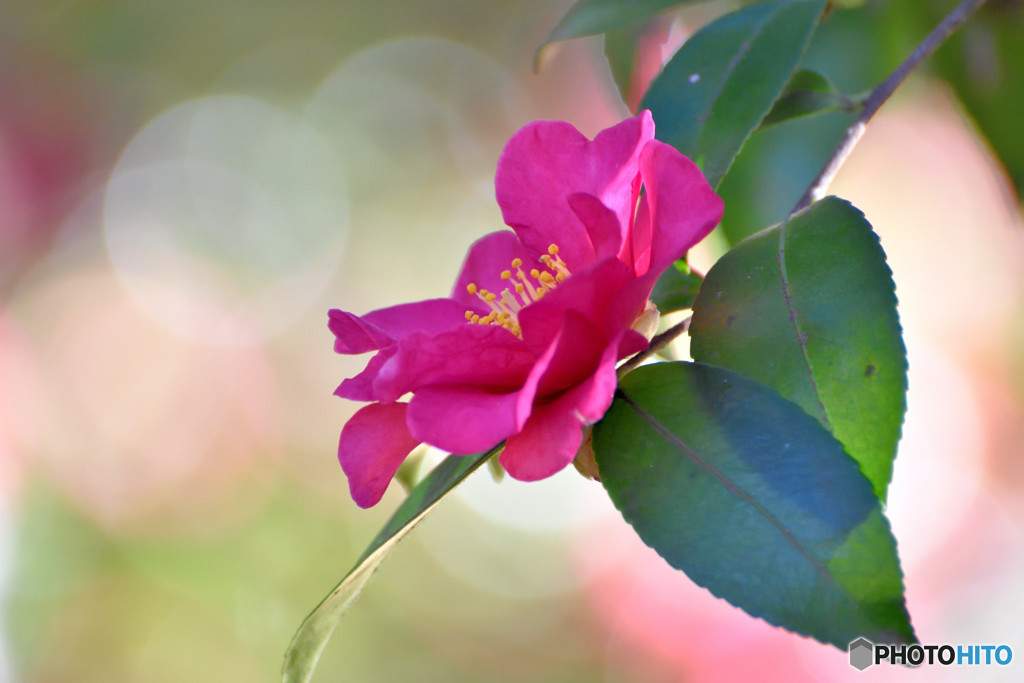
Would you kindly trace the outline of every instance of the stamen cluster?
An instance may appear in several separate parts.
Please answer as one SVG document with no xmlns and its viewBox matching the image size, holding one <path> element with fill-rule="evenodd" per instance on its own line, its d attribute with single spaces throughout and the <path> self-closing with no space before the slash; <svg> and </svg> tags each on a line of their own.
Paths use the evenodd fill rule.
<svg viewBox="0 0 1024 683">
<path fill-rule="evenodd" d="M 510 270 L 503 271 L 500 276 L 502 280 L 514 280 L 511 287 L 504 288 L 500 295 L 478 287 L 474 282 L 467 285 L 467 290 L 471 295 L 475 295 L 491 309 L 491 313 L 483 317 L 471 310 L 465 312 L 466 320 L 472 324 L 485 324 L 501 326 L 520 338 L 522 337 L 518 314 L 523 308 L 537 301 L 571 275 L 567 265 L 558 255 L 559 247 L 552 243 L 548 248 L 548 254 L 542 255 L 539 260 L 547 270 L 532 268 L 528 275 L 522 268 L 522 260 L 518 258 L 512 260 Z"/>
</svg>

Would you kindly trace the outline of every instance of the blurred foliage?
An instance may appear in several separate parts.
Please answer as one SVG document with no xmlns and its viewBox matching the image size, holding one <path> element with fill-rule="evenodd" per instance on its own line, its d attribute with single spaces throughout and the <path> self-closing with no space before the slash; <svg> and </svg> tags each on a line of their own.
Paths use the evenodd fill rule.
<svg viewBox="0 0 1024 683">
<path fill-rule="evenodd" d="M 1024 3 L 1020 0 L 990 0 L 973 19 L 948 41 L 935 56 L 936 73 L 950 82 L 970 116 L 987 139 L 1008 173 L 1019 197 L 1024 196 L 1024 137 L 1021 133 L 1019 113 L 1024 99 L 1024 29 Z M 945 4 L 933 0 L 928 6 L 930 18 L 937 17 Z"/>
</svg>

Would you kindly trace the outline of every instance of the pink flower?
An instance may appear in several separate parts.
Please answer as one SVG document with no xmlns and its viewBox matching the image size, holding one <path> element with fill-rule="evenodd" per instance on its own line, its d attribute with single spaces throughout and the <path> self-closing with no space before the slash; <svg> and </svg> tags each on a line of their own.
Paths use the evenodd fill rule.
<svg viewBox="0 0 1024 683">
<path fill-rule="evenodd" d="M 521 129 L 507 145 L 497 166 L 496 193 L 506 224 L 512 228 L 484 236 L 470 248 L 451 296 L 377 310 L 361 316 L 331 309 L 328 320 L 338 354 L 375 353 L 362 373 L 341 383 L 335 394 L 348 399 L 373 402 L 359 410 L 342 429 L 338 456 L 356 503 L 365 508 L 377 504 L 402 461 L 421 441 L 457 455 L 481 452 L 507 440 L 499 461 L 513 478 L 530 481 L 548 477 L 572 462 L 583 441 L 583 428 L 599 420 L 611 404 L 616 384 L 616 362 L 646 348 L 658 313 L 647 299 L 658 276 L 717 225 L 723 208 L 696 165 L 669 146 L 653 139 L 654 125 L 648 111 L 601 132 L 592 142 L 565 122 L 535 122 Z M 411 393 L 408 403 L 397 400 Z"/>
</svg>

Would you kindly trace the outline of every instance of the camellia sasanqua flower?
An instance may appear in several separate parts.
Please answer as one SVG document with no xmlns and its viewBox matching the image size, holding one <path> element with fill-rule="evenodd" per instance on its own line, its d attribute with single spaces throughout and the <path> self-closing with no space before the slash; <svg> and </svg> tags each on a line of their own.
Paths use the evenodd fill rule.
<svg viewBox="0 0 1024 683">
<path fill-rule="evenodd" d="M 654 122 L 647 111 L 603 131 L 591 141 L 566 122 L 539 121 L 527 125 L 513 136 L 499 160 L 495 182 L 497 200 L 509 229 L 486 235 L 471 246 L 450 297 L 393 306 L 359 316 L 331 309 L 328 324 L 336 338 L 335 351 L 344 354 L 376 353 L 361 373 L 342 382 L 335 393 L 343 398 L 370 403 L 354 414 L 341 431 L 338 456 L 356 503 L 364 508 L 377 504 L 404 458 L 421 442 L 455 454 L 475 454 L 506 441 L 499 463 L 515 479 L 530 481 L 551 476 L 573 461 L 584 439 L 584 428 L 600 419 L 611 404 L 616 386 L 616 363 L 646 348 L 657 324 L 658 311 L 648 300 L 658 276 L 712 230 L 722 215 L 722 203 L 695 164 L 673 148 L 654 139 Z"/>
</svg>

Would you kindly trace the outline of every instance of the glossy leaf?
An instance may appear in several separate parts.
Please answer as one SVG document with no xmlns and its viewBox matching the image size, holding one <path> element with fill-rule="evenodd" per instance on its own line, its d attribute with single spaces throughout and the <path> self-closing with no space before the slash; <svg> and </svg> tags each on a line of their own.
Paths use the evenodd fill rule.
<svg viewBox="0 0 1024 683">
<path fill-rule="evenodd" d="M 761 127 L 769 126 L 791 119 L 835 110 L 854 111 L 858 106 L 856 101 L 837 91 L 825 77 L 811 70 L 799 70 L 793 75 L 780 96 L 762 122 Z"/>
<path fill-rule="evenodd" d="M 691 327 L 691 355 L 695 360 L 732 369 L 773 388 L 812 415 L 844 445 L 884 502 L 905 408 L 907 362 L 896 306 L 894 284 L 879 241 L 861 212 L 845 201 L 828 196 L 782 225 L 765 230 L 737 244 L 709 271 L 695 303 Z"/>
<path fill-rule="evenodd" d="M 818 22 L 826 0 L 781 0 L 746 7 L 722 17 L 700 30 L 686 42 L 651 85 L 639 108 L 652 110 L 658 138 L 674 146 L 699 164 L 713 187 L 717 186 L 747 139 L 769 112 L 796 68 Z"/>
<path fill-rule="evenodd" d="M 691 271 L 685 260 L 680 260 L 662 274 L 657 281 L 651 294 L 650 299 L 662 314 L 691 308 L 698 293 L 702 280 L 700 276 Z"/>
<path fill-rule="evenodd" d="M 836 440 L 805 412 L 773 391 L 730 370 L 701 364 L 678 362 L 647 365 L 626 375 L 611 409 L 593 431 L 593 444 L 601 479 L 616 506 L 646 544 L 701 586 L 767 622 L 845 649 L 859 635 L 875 642 L 911 642 L 915 639 L 903 597 L 902 577 L 893 536 L 870 484 Z"/>
<path fill-rule="evenodd" d="M 409 532 L 455 487 L 499 450 L 495 448 L 488 452 L 472 456 L 449 456 L 415 487 L 342 581 L 328 594 L 299 627 L 285 656 L 283 671 L 283 683 L 305 683 L 311 679 L 324 647 L 339 622 L 386 557 Z"/>
<path fill-rule="evenodd" d="M 726 204 L 720 233 L 732 245 L 767 226 L 783 220 L 824 165 L 852 122 L 854 115 L 836 110 L 801 119 L 790 125 L 762 127 L 750 137 L 717 190 Z M 894 2 L 867 2 L 856 9 L 834 9 L 819 23 L 799 67 L 823 74 L 843 92 L 860 93 L 880 83 L 913 51 L 917 43 L 936 23 L 922 17 L 922 3 Z"/>
</svg>

